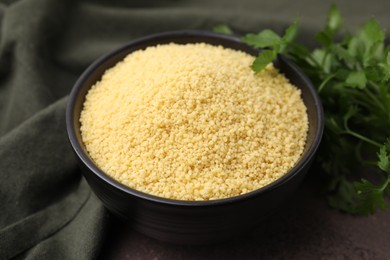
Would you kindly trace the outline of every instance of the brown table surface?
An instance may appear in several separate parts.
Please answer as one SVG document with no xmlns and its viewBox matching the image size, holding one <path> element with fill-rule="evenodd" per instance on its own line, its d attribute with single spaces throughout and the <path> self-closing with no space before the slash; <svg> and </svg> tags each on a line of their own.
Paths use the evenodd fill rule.
<svg viewBox="0 0 390 260">
<path fill-rule="evenodd" d="M 311 172 L 293 198 L 278 212 L 265 223 L 256 228 L 250 233 L 219 244 L 203 246 L 188 246 L 168 244 L 145 236 L 127 227 L 111 215 L 111 226 L 107 235 L 100 259 L 384 259 L 390 259 L 390 213 L 389 209 L 367 217 L 357 217 L 341 213 L 328 207 L 325 196 L 321 192 L 321 181 L 315 172 Z"/>
</svg>

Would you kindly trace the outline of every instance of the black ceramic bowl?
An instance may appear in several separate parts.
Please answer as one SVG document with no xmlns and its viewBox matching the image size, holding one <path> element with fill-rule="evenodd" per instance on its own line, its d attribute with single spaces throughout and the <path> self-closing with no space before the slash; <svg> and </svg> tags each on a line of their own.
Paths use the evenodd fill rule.
<svg viewBox="0 0 390 260">
<path fill-rule="evenodd" d="M 321 140 L 323 129 L 323 113 L 320 100 L 312 84 L 296 65 L 281 56 L 274 63 L 287 78 L 302 91 L 302 97 L 307 109 L 309 121 L 309 127 L 306 145 L 302 156 L 297 165 L 284 176 L 276 181 L 264 187 L 246 194 L 229 198 L 209 201 L 182 201 L 163 198 L 137 191 L 122 184 L 107 175 L 94 164 L 93 160 L 89 156 L 81 139 L 79 119 L 86 93 L 94 83 L 100 79 L 105 70 L 113 66 L 131 52 L 150 46 L 172 42 L 182 44 L 188 43 L 203 42 L 243 51 L 256 56 L 259 51 L 240 42 L 237 38 L 213 33 L 196 31 L 176 31 L 149 36 L 129 43 L 124 46 L 105 55 L 89 66 L 76 83 L 71 92 L 66 113 L 67 132 L 77 158 L 83 170 L 84 175 L 92 189 L 100 199 L 108 210 L 126 219 L 133 228 L 147 235 L 158 239 L 175 243 L 188 244 L 202 244 L 221 241 L 241 233 L 262 222 L 292 194 L 297 189 L 309 167 Z"/>
</svg>

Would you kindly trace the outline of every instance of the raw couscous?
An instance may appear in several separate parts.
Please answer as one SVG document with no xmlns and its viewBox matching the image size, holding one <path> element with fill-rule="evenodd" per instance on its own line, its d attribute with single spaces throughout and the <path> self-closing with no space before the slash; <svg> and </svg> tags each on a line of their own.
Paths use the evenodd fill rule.
<svg viewBox="0 0 390 260">
<path fill-rule="evenodd" d="M 106 71 L 100 80 L 88 92 L 80 118 L 82 139 L 90 156 L 101 170 L 120 182 L 134 189 L 161 197 L 183 200 L 210 200 L 230 197 L 246 193 L 264 186 L 283 176 L 297 163 L 304 149 L 308 126 L 306 108 L 301 98 L 301 91 L 294 86 L 271 64 L 260 73 L 254 74 L 250 67 L 254 57 L 243 52 L 202 43 L 180 45 L 171 43 L 136 51 L 128 55 L 125 59 Z"/>
</svg>

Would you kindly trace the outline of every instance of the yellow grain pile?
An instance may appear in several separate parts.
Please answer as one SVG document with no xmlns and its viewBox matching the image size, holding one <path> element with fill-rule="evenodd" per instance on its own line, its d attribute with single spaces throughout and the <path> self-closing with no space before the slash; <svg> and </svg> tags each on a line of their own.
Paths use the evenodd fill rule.
<svg viewBox="0 0 390 260">
<path fill-rule="evenodd" d="M 200 43 L 183 45 L 173 44 L 161 45 L 132 53 L 112 68 L 106 71 L 101 80 L 94 85 L 87 94 L 80 120 L 82 138 L 91 157 L 102 170 L 117 180 L 137 190 L 163 197 L 184 200 L 210 200 L 236 196 L 264 186 L 284 175 L 296 164 L 304 148 L 308 126 L 306 108 L 300 96 L 301 92 L 271 65 L 256 76 L 250 68 L 253 57 L 245 53 L 225 48 Z"/>
</svg>

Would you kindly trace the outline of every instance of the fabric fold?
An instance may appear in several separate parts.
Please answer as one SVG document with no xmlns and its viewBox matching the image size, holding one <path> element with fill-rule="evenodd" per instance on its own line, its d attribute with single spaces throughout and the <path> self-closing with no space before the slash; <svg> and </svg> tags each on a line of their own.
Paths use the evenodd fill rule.
<svg viewBox="0 0 390 260">
<path fill-rule="evenodd" d="M 66 136 L 65 125 L 65 108 L 67 101 L 65 97 L 44 109 L 5 135 L 0 138 L 0 171 L 2 180 L 0 184 L 0 199 L 3 211 L 9 214 L 0 214 L 0 259 L 9 259 L 31 249 L 34 254 L 43 253 L 34 247 L 44 241 L 51 249 L 60 252 L 53 255 L 58 259 L 67 254 L 70 260 L 74 252 L 70 249 L 63 251 L 68 247 L 67 242 L 59 243 L 55 241 L 64 239 L 63 233 L 71 233 L 74 238 L 82 238 L 79 242 L 82 247 L 86 243 L 99 244 L 103 238 L 100 233 L 104 231 L 105 223 L 105 211 L 102 205 L 93 195 L 91 199 L 91 190 L 81 175 Z M 69 229 L 68 224 L 75 219 L 83 208 L 92 206 L 100 213 L 82 219 L 78 226 L 72 228 L 68 231 L 58 232 L 63 229 Z M 88 237 L 80 231 L 91 223 L 98 222 L 98 227 L 89 231 Z M 96 255 L 99 250 L 93 251 L 88 248 L 89 255 Z"/>
</svg>

